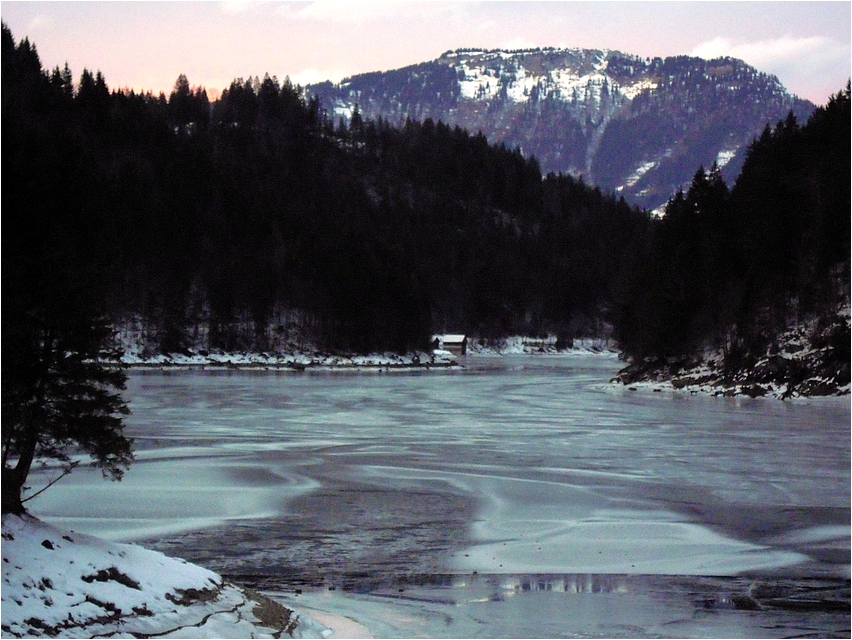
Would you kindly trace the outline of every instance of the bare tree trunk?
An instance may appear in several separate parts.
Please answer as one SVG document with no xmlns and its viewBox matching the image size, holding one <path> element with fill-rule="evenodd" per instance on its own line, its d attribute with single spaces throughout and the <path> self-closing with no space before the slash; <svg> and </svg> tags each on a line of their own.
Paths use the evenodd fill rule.
<svg viewBox="0 0 852 640">
<path fill-rule="evenodd" d="M 11 468 L 2 468 L 2 504 L 2 514 L 10 513 L 20 515 L 24 513 L 25 509 L 22 502 L 22 490 L 27 476 L 21 472 L 20 461 L 17 467 Z"/>
<path fill-rule="evenodd" d="M 31 407 L 20 416 L 22 431 L 18 436 L 14 452 L 11 448 L 11 441 L 3 443 L 2 492 L 2 514 L 8 513 L 21 514 L 25 512 L 21 494 L 33 463 L 39 439 L 39 428 L 41 424 L 41 411 L 45 403 L 45 389 L 46 383 L 45 376 L 41 376 L 37 386 L 35 401 Z M 53 344 L 53 331 L 48 331 L 43 349 L 44 355 L 43 362 L 52 362 L 50 348 Z M 17 462 L 14 467 L 7 467 L 10 452 L 16 453 L 18 457 Z"/>
</svg>

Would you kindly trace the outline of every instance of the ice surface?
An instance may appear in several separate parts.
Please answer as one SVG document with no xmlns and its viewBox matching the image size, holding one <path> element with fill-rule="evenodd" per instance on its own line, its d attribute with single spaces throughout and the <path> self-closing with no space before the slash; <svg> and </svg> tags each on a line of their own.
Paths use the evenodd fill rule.
<svg viewBox="0 0 852 640">
<path fill-rule="evenodd" d="M 286 606 L 299 607 L 336 631 L 335 619 L 344 618 L 367 628 L 373 637 L 440 638 L 518 638 L 529 637 L 622 638 L 701 637 L 726 638 L 807 637 L 841 637 L 848 635 L 849 617 L 843 614 L 803 609 L 764 609 L 748 596 L 760 587 L 753 581 L 739 579 L 683 578 L 668 576 L 610 576 L 574 574 L 570 575 L 472 576 L 437 579 L 426 584 L 410 583 L 363 593 L 322 590 L 274 593 Z M 345 632 L 337 632 L 330 637 L 370 637 L 363 635 L 349 635 Z M 319 618 L 325 611 L 329 618 Z"/>
<path fill-rule="evenodd" d="M 669 593 L 671 607 L 653 618 L 652 598 L 633 581 L 661 574 L 692 580 L 745 574 L 799 581 L 812 578 L 849 580 L 850 405 L 844 397 L 789 403 L 768 399 L 698 397 L 676 393 L 633 392 L 606 384 L 621 365 L 612 356 L 468 358 L 466 370 L 366 375 L 218 372 L 130 373 L 128 430 L 138 445 L 138 459 L 121 483 L 108 483 L 82 468 L 31 503 L 35 514 L 100 536 L 139 540 L 270 592 L 292 592 L 304 585 L 307 606 L 345 616 L 347 612 L 308 601 L 308 587 L 339 586 L 333 597 L 358 609 L 365 598 L 340 595 L 344 588 L 374 595 L 379 584 L 394 585 L 384 598 L 372 599 L 354 619 L 375 635 L 393 634 L 372 608 L 398 593 L 400 576 L 455 574 L 459 580 L 475 571 L 484 580 L 505 574 L 589 576 L 625 575 L 635 599 L 556 602 L 497 587 L 501 604 L 472 601 L 492 596 L 477 589 L 464 608 L 475 617 L 496 616 L 484 628 L 490 636 L 521 607 L 529 612 L 527 635 L 550 635 L 555 620 L 583 608 L 599 625 L 573 623 L 560 634 L 605 634 L 607 607 L 645 612 L 640 635 L 663 633 L 661 625 L 695 610 L 695 602 Z M 417 597 L 430 601 L 423 616 L 395 599 L 390 615 L 408 617 L 413 637 L 421 621 L 434 627 L 448 611 L 432 585 L 425 585 Z M 702 634 L 693 627 L 672 627 L 674 635 L 736 635 L 743 620 L 725 612 L 710 621 Z M 461 634 L 474 628 L 452 624 L 448 628 Z M 745 628 L 744 635 L 761 635 L 759 626 Z"/>
<path fill-rule="evenodd" d="M 474 529 L 484 537 L 503 539 L 511 541 L 480 544 L 456 555 L 455 569 L 484 573 L 575 573 L 697 575 L 734 575 L 746 571 L 796 564 L 807 560 L 806 556 L 798 553 L 772 550 L 724 537 L 698 525 L 671 521 L 668 514 L 653 515 L 646 512 L 596 512 L 588 519 L 561 522 L 504 520 L 491 521 Z"/>
<path fill-rule="evenodd" d="M 478 544 L 452 553 L 447 567 L 455 571 L 485 573 L 576 573 L 702 575 L 734 575 L 747 571 L 792 565 L 804 562 L 809 558 L 803 554 L 751 544 L 720 535 L 703 526 L 683 522 L 682 516 L 672 512 L 618 508 L 626 500 L 609 498 L 604 491 L 552 482 L 464 473 L 454 473 L 374 467 L 370 472 L 391 482 L 395 478 L 429 478 L 445 482 L 480 496 L 480 513 L 471 528 L 471 539 Z"/>
<path fill-rule="evenodd" d="M 76 473 L 63 480 L 62 490 L 44 492 L 36 504 L 38 513 L 55 524 L 78 531 L 92 531 L 104 539 L 126 541 L 208 527 L 230 520 L 267 518 L 283 513 L 286 500 L 308 492 L 320 485 L 316 481 L 300 476 L 298 472 L 286 473 L 277 472 L 262 464 L 233 455 L 220 460 L 208 450 L 202 456 L 198 447 L 189 447 L 190 453 L 174 446 L 153 454 L 149 451 L 140 451 L 131 472 L 119 483 L 105 483 L 98 473 Z"/>
</svg>

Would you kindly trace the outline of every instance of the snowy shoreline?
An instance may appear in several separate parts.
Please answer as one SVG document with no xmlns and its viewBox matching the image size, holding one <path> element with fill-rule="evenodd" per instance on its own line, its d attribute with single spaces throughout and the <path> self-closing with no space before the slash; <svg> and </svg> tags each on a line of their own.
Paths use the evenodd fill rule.
<svg viewBox="0 0 852 640">
<path fill-rule="evenodd" d="M 2 518 L 3 587 L 2 592 L 2 633 L 4 637 L 231 638 L 278 638 L 285 635 L 295 638 L 325 638 L 334 633 L 331 629 L 256 592 L 228 583 L 218 574 L 193 564 L 136 545 L 110 542 L 91 536 L 57 528 L 29 515 L 20 516 L 5 514 Z"/>
<path fill-rule="evenodd" d="M 813 388 L 793 384 L 785 380 L 764 380 L 756 381 L 748 376 L 735 381 L 727 380 L 719 370 L 707 365 L 699 365 L 672 373 L 654 369 L 640 373 L 628 366 L 623 369 L 610 381 L 610 385 L 629 391 L 649 391 L 655 393 L 668 393 L 730 398 L 743 397 L 754 399 L 764 399 L 789 401 L 794 400 L 812 400 L 826 398 L 836 398 L 850 395 L 850 384 L 830 386 L 832 381 L 821 378 L 811 378 L 805 382 L 813 381 Z"/>
<path fill-rule="evenodd" d="M 608 341 L 585 340 L 566 349 L 556 349 L 552 343 L 513 337 L 490 345 L 473 344 L 465 357 L 442 350 L 409 354 L 332 355 L 315 353 L 273 354 L 266 352 L 197 352 L 189 350 L 183 353 L 158 354 L 153 356 L 126 355 L 116 360 L 103 360 L 104 364 L 140 371 L 203 371 L 207 372 L 246 371 L 289 373 L 315 372 L 319 373 L 370 372 L 381 373 L 438 370 L 461 370 L 478 359 L 508 356 L 555 357 L 588 356 L 620 358 L 620 354 Z M 848 396 L 852 387 L 818 375 L 810 376 L 796 384 L 777 375 L 768 376 L 765 370 L 768 365 L 777 368 L 777 363 L 770 358 L 761 359 L 753 371 L 740 372 L 736 379 L 727 379 L 722 372 L 722 362 L 720 354 L 709 354 L 703 362 L 680 362 L 626 363 L 609 384 L 630 391 L 666 392 L 718 397 L 740 397 L 778 399 L 782 400 Z"/>
<path fill-rule="evenodd" d="M 692 394 L 732 397 L 745 396 L 752 398 L 762 397 L 785 400 L 791 399 L 848 396 L 850 392 L 849 336 L 850 316 L 848 308 L 842 308 L 834 317 L 813 319 L 791 327 L 761 353 L 740 353 L 737 358 L 718 350 L 708 350 L 699 356 L 691 357 L 649 359 L 630 363 L 619 372 L 612 382 L 622 384 L 632 392 L 647 387 L 655 391 L 682 391 Z"/>
<path fill-rule="evenodd" d="M 104 364 L 132 369 L 175 370 L 270 370 L 283 372 L 376 370 L 380 371 L 462 367 L 467 358 L 513 355 L 606 355 L 614 357 L 618 354 L 608 340 L 594 339 L 575 340 L 569 348 L 557 347 L 556 337 L 540 339 L 516 336 L 496 341 L 473 341 L 465 356 L 441 349 L 403 354 L 389 353 L 360 355 L 323 353 L 318 351 L 281 353 L 244 351 L 227 352 L 220 350 L 188 349 L 181 352 L 146 354 L 139 344 L 127 344 L 123 346 L 124 355 L 115 359 L 103 359 Z"/>
<path fill-rule="evenodd" d="M 316 354 L 273 354 L 266 352 L 249 352 L 197 351 L 187 350 L 181 353 L 158 354 L 150 356 L 127 354 L 116 360 L 104 360 L 105 364 L 135 369 L 202 369 L 219 370 L 242 369 L 273 370 L 298 372 L 308 370 L 348 370 L 374 368 L 391 369 L 402 369 L 458 366 L 457 360 L 448 352 L 421 353 L 405 355 L 391 354 L 378 354 L 359 356 Z"/>
</svg>

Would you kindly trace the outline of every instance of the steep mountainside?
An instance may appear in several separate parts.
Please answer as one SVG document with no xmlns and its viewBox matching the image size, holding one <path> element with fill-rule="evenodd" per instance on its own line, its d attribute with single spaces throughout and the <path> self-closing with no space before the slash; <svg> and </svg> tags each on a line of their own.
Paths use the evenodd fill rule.
<svg viewBox="0 0 852 640">
<path fill-rule="evenodd" d="M 356 75 L 335 86 L 328 82 L 307 87 L 337 119 L 349 120 L 355 108 L 367 119 L 384 118 L 394 126 L 408 118 L 422 121 L 429 118 L 483 133 L 492 142 L 502 142 L 538 159 L 543 172 L 560 172 L 585 175 L 587 181 L 624 195 L 629 202 L 652 209 L 663 204 L 679 186 L 687 184 L 699 165 L 709 166 L 716 161 L 730 182 L 741 169 L 744 149 L 768 123 L 773 125 L 791 111 L 803 122 L 815 106 L 788 93 L 778 80 L 730 57 L 709 61 L 685 56 L 669 58 L 642 58 L 614 51 L 574 49 L 542 49 L 511 51 L 465 49 L 445 53 L 436 60 L 396 70 Z"/>
</svg>

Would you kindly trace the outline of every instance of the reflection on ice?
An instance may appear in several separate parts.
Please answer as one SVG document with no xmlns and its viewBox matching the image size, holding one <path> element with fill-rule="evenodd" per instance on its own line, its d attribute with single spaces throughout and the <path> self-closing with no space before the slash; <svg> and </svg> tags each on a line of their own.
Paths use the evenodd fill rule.
<svg viewBox="0 0 852 640">
<path fill-rule="evenodd" d="M 588 593 L 625 593 L 629 590 L 625 577 L 618 575 L 578 574 L 572 574 L 561 576 L 538 575 L 522 577 L 516 576 L 507 576 L 501 579 L 500 588 L 510 593 L 521 591 L 549 591 L 573 594 Z M 465 581 L 460 581 L 461 585 L 465 585 Z"/>
<path fill-rule="evenodd" d="M 629 574 L 700 575 L 736 575 L 743 572 L 792 565 L 806 561 L 808 557 L 799 553 L 763 547 L 727 538 L 699 525 L 672 521 L 670 514 L 656 514 L 652 512 L 603 511 L 594 513 L 590 520 L 555 523 L 512 521 L 478 523 L 474 530 L 505 541 L 477 545 L 453 556 L 453 569 L 493 573 L 512 572 L 594 572 Z"/>
<path fill-rule="evenodd" d="M 383 637 L 438 638 L 602 637 L 611 638 L 708 637 L 762 638 L 767 637 L 846 637 L 849 631 L 848 581 L 806 582 L 765 581 L 743 578 L 727 578 L 582 574 L 550 575 L 477 575 L 408 576 L 366 591 L 347 592 L 325 588 L 293 592 L 271 592 L 273 597 L 298 611 L 303 611 L 335 630 L 333 637 Z"/>
</svg>

